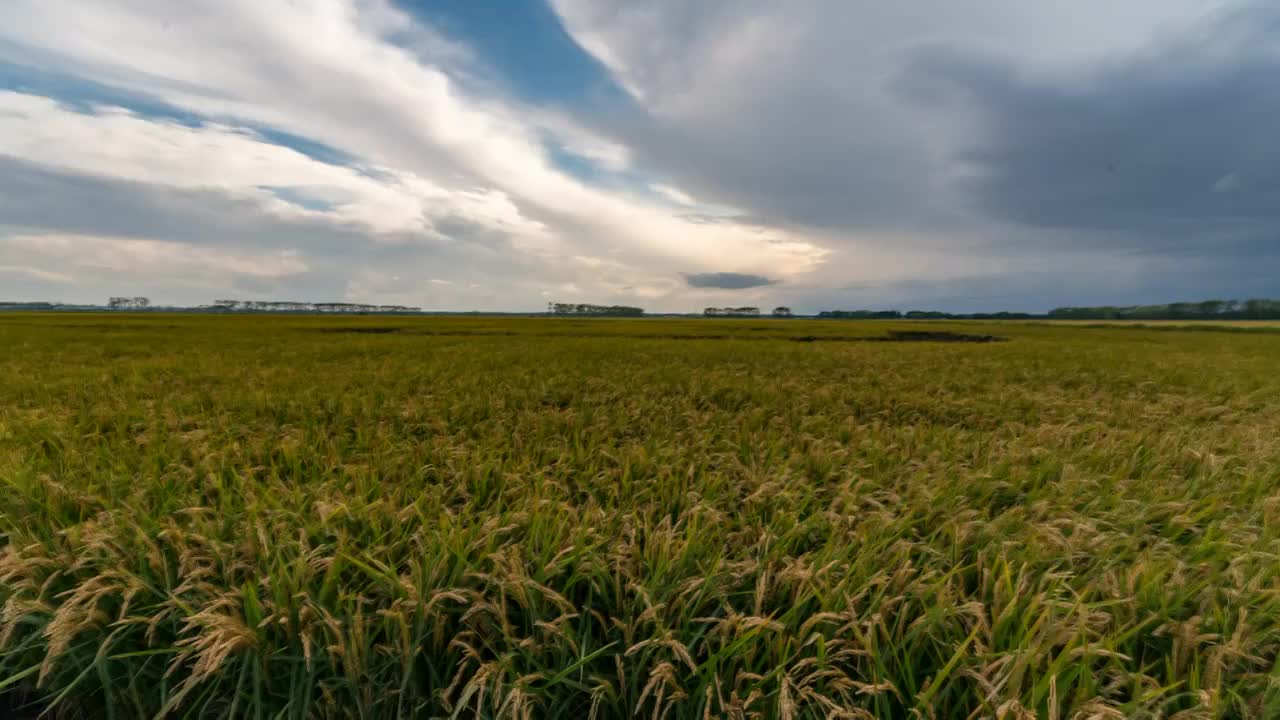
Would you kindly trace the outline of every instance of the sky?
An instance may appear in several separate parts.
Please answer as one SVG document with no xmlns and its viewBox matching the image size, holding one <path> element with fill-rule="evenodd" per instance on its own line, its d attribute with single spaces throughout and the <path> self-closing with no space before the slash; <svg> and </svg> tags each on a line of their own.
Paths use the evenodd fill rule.
<svg viewBox="0 0 1280 720">
<path fill-rule="evenodd" d="M 145 295 L 160 304 L 202 305 L 223 298 L 414 305 L 435 310 L 537 311 L 553 301 L 636 305 L 655 312 L 692 312 L 707 306 L 787 305 L 802 313 L 833 309 L 1047 310 L 1051 307 L 1280 296 L 1280 4 L 1250 0 L 911 0 L 278 0 L 6 0 L 0 31 L 0 299 L 103 303 L 111 295 Z"/>
</svg>

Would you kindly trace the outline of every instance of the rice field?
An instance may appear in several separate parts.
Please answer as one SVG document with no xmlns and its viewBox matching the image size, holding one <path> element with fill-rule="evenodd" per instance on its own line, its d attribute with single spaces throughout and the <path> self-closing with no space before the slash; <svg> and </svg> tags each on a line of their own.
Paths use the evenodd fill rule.
<svg viewBox="0 0 1280 720">
<path fill-rule="evenodd" d="M 1277 718 L 1280 701 L 1280 333 L 1026 324 L 736 320 L 0 314 L 0 716 L 259 718 Z M 999 336 L 1004 342 L 942 342 L 942 332 Z"/>
</svg>

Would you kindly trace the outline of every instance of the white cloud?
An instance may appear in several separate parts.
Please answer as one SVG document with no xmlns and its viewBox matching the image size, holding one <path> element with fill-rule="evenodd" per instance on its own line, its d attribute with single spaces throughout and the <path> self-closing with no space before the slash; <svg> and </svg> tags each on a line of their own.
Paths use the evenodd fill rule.
<svg viewBox="0 0 1280 720">
<path fill-rule="evenodd" d="M 606 170 L 617 172 L 628 170 L 631 165 L 631 154 L 628 147 L 601 134 L 594 132 L 562 113 L 530 108 L 525 114 L 529 122 L 546 134 L 548 141 L 568 153 L 588 160 Z"/>
<path fill-rule="evenodd" d="M 652 183 L 649 187 L 658 194 L 680 205 L 689 206 L 693 206 L 697 204 L 695 200 L 692 196 L 677 188 L 672 186 L 659 183 Z"/>
<path fill-rule="evenodd" d="M 358 224 L 377 236 L 440 236 L 433 223 L 441 219 L 462 220 L 513 237 L 545 235 L 543 224 L 524 217 L 503 192 L 492 190 L 448 190 L 413 173 L 387 168 L 352 168 L 320 162 L 287 147 L 269 142 L 250 131 L 212 122 L 194 127 L 171 121 L 148 119 L 118 107 L 98 106 L 90 112 L 77 112 L 49 98 L 0 90 L 0 153 L 59 169 L 177 188 L 213 188 L 257 201 L 264 211 L 286 218 L 306 218 Z M 309 209 L 277 196 L 274 187 L 292 191 L 287 197 L 318 201 L 328 209 Z"/>
<path fill-rule="evenodd" d="M 724 224 L 714 227 L 688 222 L 659 206 L 594 188 L 557 169 L 543 146 L 544 125 L 528 121 L 522 108 L 499 99 L 468 97 L 444 70 L 387 39 L 387 27 L 403 27 L 406 17 L 383 0 L 304 0 L 288 3 L 212 0 L 184 4 L 181 11 L 164 2 L 127 1 L 15 0 L 6 11 L 5 35 L 20 45 L 55 55 L 62 65 L 98 81 L 119 83 L 194 112 L 221 118 L 227 123 L 261 123 L 324 142 L 378 166 L 392 168 L 452 189 L 475 188 L 507 198 L 522 216 L 541 217 L 553 230 L 526 248 L 551 257 L 592 248 L 602 236 L 625 248 L 626 261 L 639 276 L 705 268 L 743 270 L 770 268 L 785 274 L 802 273 L 820 264 L 824 251 L 812 240 L 777 227 L 761 234 L 755 227 Z M 564 146 L 617 166 L 626 156 L 616 144 L 584 141 L 581 133 L 566 132 Z"/>
<path fill-rule="evenodd" d="M 271 279 L 304 273 L 309 267 L 299 252 L 290 250 L 263 252 L 229 251 L 180 243 L 141 239 L 58 234 L 16 235 L 0 239 L 0 249 L 4 254 L 37 262 L 51 262 L 65 272 L 47 273 L 48 278 L 60 281 L 86 273 L 109 272 L 137 277 L 181 278 L 202 283 L 231 276 Z"/>
<path fill-rule="evenodd" d="M 69 284 L 75 281 L 74 277 L 66 273 L 57 272 L 35 267 L 15 265 L 0 265 L 0 273 L 6 273 L 24 275 L 40 280 L 56 283 Z"/>
</svg>

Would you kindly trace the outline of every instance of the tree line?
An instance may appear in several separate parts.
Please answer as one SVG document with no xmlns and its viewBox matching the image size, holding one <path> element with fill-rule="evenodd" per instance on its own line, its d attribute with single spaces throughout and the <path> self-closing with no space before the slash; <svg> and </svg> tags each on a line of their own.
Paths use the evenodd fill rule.
<svg viewBox="0 0 1280 720">
<path fill-rule="evenodd" d="M 703 315 L 710 317 L 756 317 L 760 315 L 760 311 L 759 307 L 750 306 L 746 307 L 725 307 L 721 308 L 713 307 L 704 308 Z"/>
<path fill-rule="evenodd" d="M 644 309 L 637 307 L 618 305 L 600 305 L 580 303 L 562 303 L 550 302 L 548 306 L 548 313 L 555 315 L 588 316 L 640 316 L 644 314 Z"/>
<path fill-rule="evenodd" d="M 61 303 L 56 303 L 41 301 L 0 301 L 0 311 L 44 310 L 57 310 L 68 306 Z"/>
<path fill-rule="evenodd" d="M 248 301 L 223 299 L 215 300 L 211 308 L 215 310 L 242 312 L 309 312 L 332 313 L 375 313 L 420 312 L 421 308 L 398 305 L 380 305 L 349 303 L 318 303 L 283 301 Z"/>
<path fill-rule="evenodd" d="M 1136 306 L 1110 306 L 1060 307 L 1043 314 L 1016 312 L 974 313 L 951 313 L 938 311 L 860 310 L 830 310 L 820 312 L 817 317 L 827 319 L 957 319 L 980 320 L 1069 319 L 1078 320 L 1240 320 L 1280 319 L 1280 300 L 1264 299 L 1243 300 L 1212 300 Z"/>
<path fill-rule="evenodd" d="M 1098 320 L 1280 320 L 1280 300 L 1255 298 L 1244 300 L 1211 300 L 1135 306 L 1100 306 L 1060 307 L 1043 314 L 1004 311 L 992 313 L 956 313 L 916 310 L 823 310 L 816 317 L 824 319 L 915 319 L 1018 320 L 1041 319 Z M 220 299 L 208 306 L 155 308 L 147 297 L 110 297 L 105 307 L 112 310 L 135 310 L 162 309 L 171 311 L 295 312 L 341 313 L 419 313 L 422 308 L 399 305 L 381 305 L 350 303 L 324 303 Z M 547 305 L 547 314 L 562 316 L 635 317 L 646 314 L 642 307 L 552 302 Z M 0 310 L 46 310 L 103 308 L 99 306 L 41 302 L 10 302 L 0 302 Z M 706 307 L 701 314 L 706 317 L 761 317 L 761 308 L 754 306 L 736 307 Z M 777 306 L 769 313 L 776 318 L 794 317 L 791 307 Z"/>
<path fill-rule="evenodd" d="M 148 308 L 151 304 L 150 299 L 146 297 L 110 297 L 106 306 L 110 309 L 123 310 L 135 310 Z"/>
<path fill-rule="evenodd" d="M 1208 320 L 1231 319 L 1249 320 L 1260 319 L 1280 319 L 1280 300 L 1266 299 L 1251 299 L 1247 300 L 1209 300 L 1198 302 L 1179 302 L 1157 305 L 1126 306 L 1062 307 L 1049 311 L 1048 317 L 1056 319 L 1139 320 Z"/>
</svg>

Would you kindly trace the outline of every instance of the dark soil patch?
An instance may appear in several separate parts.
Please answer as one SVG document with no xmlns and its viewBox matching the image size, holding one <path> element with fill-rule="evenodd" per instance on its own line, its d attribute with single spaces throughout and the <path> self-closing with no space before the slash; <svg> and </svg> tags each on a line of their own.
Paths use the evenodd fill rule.
<svg viewBox="0 0 1280 720">
<path fill-rule="evenodd" d="M 624 334 L 589 332 L 554 332 L 524 333 L 496 330 L 472 330 L 438 331 L 399 327 L 328 327 L 307 329 L 312 332 L 347 334 L 383 334 L 400 333 L 419 336 L 456 337 L 491 337 L 593 338 L 683 340 L 687 341 L 704 340 L 731 340 L 746 341 L 783 340 L 795 342 L 926 342 L 981 343 L 1000 342 L 1008 339 L 1000 336 L 956 333 L 945 331 L 889 331 L 883 336 L 856 335 L 852 336 L 821 336 L 693 334 L 628 333 Z"/>
<path fill-rule="evenodd" d="M 414 328 L 356 327 L 352 328 L 307 328 L 311 332 L 328 333 L 381 334 L 400 333 L 426 337 L 553 337 L 576 338 L 594 337 L 615 338 L 629 340 L 734 340 L 739 341 L 784 340 L 794 342 L 1001 342 L 1008 339 L 991 334 L 969 334 L 940 331 L 890 331 L 882 336 L 804 336 L 742 336 L 738 334 L 612 333 L 569 332 L 559 333 L 520 333 L 509 331 L 426 331 Z"/>
<path fill-rule="evenodd" d="M 1006 341 L 1003 337 L 988 335 L 964 334 L 941 331 L 889 331 L 885 336 L 801 336 L 787 338 L 795 342 L 927 342 L 984 343 Z"/>
<path fill-rule="evenodd" d="M 900 331 L 890 330 L 887 335 L 886 341 L 895 342 L 951 342 L 984 343 L 1003 341 L 1007 338 L 991 335 L 954 333 L 946 331 Z"/>
<path fill-rule="evenodd" d="M 402 332 L 404 328 L 390 327 L 381 327 L 374 326 L 370 327 L 334 327 L 316 328 L 310 329 L 315 332 L 326 333 L 355 334 L 386 334 Z"/>
</svg>

